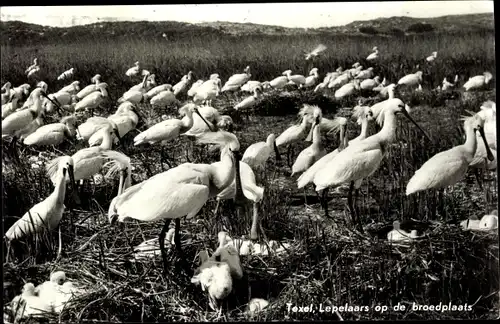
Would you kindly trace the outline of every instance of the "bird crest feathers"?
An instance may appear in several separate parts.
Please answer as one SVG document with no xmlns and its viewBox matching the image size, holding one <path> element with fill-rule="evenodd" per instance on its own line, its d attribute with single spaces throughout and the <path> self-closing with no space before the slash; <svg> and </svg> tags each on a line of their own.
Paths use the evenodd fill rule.
<svg viewBox="0 0 500 324">
<path fill-rule="evenodd" d="M 322 118 L 322 112 L 321 108 L 316 105 L 314 105 L 304 104 L 303 108 L 300 109 L 298 115 L 299 116 L 303 118 L 305 116 L 317 116 L 321 118 Z"/>
<path fill-rule="evenodd" d="M 105 175 L 105 178 L 109 178 L 115 176 L 118 171 L 124 170 L 131 167 L 130 161 L 129 157 L 119 152 L 110 150 L 109 151 L 105 151 L 101 153 L 103 157 L 113 159 L 102 166 L 105 167 L 109 167 L 108 171 Z"/>
<path fill-rule="evenodd" d="M 331 128 L 328 134 L 334 134 L 334 135 L 338 134 L 338 133 L 343 126 L 347 125 L 348 120 L 344 117 L 336 117 L 332 120 L 331 124 Z"/>
<path fill-rule="evenodd" d="M 48 162 L 46 166 L 46 170 L 49 177 L 54 181 L 56 175 L 59 168 L 59 164 L 63 159 L 66 156 L 61 156 L 57 157 Z"/>
<path fill-rule="evenodd" d="M 354 106 L 352 117 L 356 119 L 358 124 L 362 124 L 361 123 L 366 117 L 370 110 L 370 108 L 369 106 L 365 106 L 359 105 L 355 107 Z"/>
</svg>

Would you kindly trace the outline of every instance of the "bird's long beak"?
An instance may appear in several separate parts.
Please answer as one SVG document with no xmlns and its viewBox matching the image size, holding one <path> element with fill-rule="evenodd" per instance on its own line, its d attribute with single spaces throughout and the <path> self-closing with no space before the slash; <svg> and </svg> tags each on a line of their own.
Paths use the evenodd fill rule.
<svg viewBox="0 0 500 324">
<path fill-rule="evenodd" d="M 195 110 L 196 114 L 203 120 L 208 127 L 210 131 L 215 131 L 214 127 L 200 114 L 198 110 Z"/>
<path fill-rule="evenodd" d="M 124 145 L 121 137 L 119 133 L 118 129 L 113 129 L 113 131 L 115 135 L 118 139 L 121 146 L 124 147 Z"/>
<path fill-rule="evenodd" d="M 430 137 L 427 134 L 417 122 L 411 117 L 406 109 L 406 107 L 404 107 L 401 111 L 403 115 L 404 115 L 420 130 L 429 141 L 431 141 Z"/>
<path fill-rule="evenodd" d="M 71 185 L 71 190 L 76 194 L 77 194 L 76 185 L 76 183 L 74 175 L 74 166 L 70 165 L 69 168 L 68 172 L 69 172 L 70 183 Z"/>
<path fill-rule="evenodd" d="M 281 161 L 281 157 L 280 154 L 278 147 L 276 144 L 275 140 L 273 143 L 274 149 L 275 154 L 276 158 L 277 161 Z"/>
<path fill-rule="evenodd" d="M 237 202 L 241 202 L 244 196 L 243 194 L 241 176 L 240 169 L 240 165 L 241 155 L 239 151 L 233 151 L 234 156 L 235 170 L 235 182 L 236 188 L 235 201 Z"/>
<path fill-rule="evenodd" d="M 312 137 L 314 129 L 314 128 L 316 125 L 316 123 L 312 123 L 312 125 L 309 133 L 306 139 L 305 140 L 306 142 L 310 142 L 312 141 Z"/>
<path fill-rule="evenodd" d="M 494 156 L 493 155 L 486 139 L 483 127 L 479 127 L 478 130 L 483 140 L 487 154 L 487 157 L 489 161 L 493 161 L 494 160 Z"/>
</svg>

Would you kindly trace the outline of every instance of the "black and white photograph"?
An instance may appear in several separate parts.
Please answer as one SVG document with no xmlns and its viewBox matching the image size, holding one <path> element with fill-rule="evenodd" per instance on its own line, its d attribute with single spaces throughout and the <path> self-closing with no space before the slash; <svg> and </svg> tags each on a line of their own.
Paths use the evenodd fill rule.
<svg viewBox="0 0 500 324">
<path fill-rule="evenodd" d="M 3 323 L 110 323 L 422 320 L 491 320 L 500 318 L 495 31 L 493 1 L 373 1 L 369 2 L 217 3 L 45 6 L 1 6 L 1 40 L 3 288 Z"/>
</svg>

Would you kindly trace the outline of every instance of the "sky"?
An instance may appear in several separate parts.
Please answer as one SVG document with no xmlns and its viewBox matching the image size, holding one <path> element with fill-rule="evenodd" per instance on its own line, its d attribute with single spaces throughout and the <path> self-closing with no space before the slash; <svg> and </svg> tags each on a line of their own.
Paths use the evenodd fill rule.
<svg viewBox="0 0 500 324">
<path fill-rule="evenodd" d="M 172 20 L 193 23 L 223 21 L 244 23 L 248 22 L 259 24 L 307 28 L 339 26 L 344 25 L 356 20 L 368 20 L 381 17 L 402 16 L 408 16 L 420 18 L 427 18 L 448 15 L 475 13 L 493 13 L 493 1 L 396 1 L 374 2 L 336 2 L 314 3 L 266 3 L 230 4 L 174 5 L 85 6 L 74 6 L 0 7 L 1 21 L 18 20 L 30 23 L 59 27 L 64 27 L 79 24 L 93 23 L 103 18 L 114 18 L 118 20 L 136 20 L 159 21 Z"/>
</svg>

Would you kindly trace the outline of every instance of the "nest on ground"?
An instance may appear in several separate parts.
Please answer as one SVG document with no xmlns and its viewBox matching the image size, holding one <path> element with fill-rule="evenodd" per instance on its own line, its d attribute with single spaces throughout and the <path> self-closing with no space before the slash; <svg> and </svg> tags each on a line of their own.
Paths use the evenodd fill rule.
<svg viewBox="0 0 500 324">
<path fill-rule="evenodd" d="M 496 315 L 491 311 L 498 302 L 498 238 L 496 234 L 475 233 L 464 231 L 458 227 L 436 223 L 420 234 L 421 238 L 411 243 L 392 244 L 385 240 L 351 231 L 348 227 L 319 221 L 307 227 L 302 221 L 301 232 L 294 235 L 294 239 L 281 238 L 280 242 L 291 244 L 284 254 L 261 256 L 240 256 L 246 275 L 242 281 L 235 284 L 234 298 L 228 298 L 222 318 L 209 309 L 207 297 L 200 288 L 190 283 L 190 275 L 177 259 L 175 251 L 169 252 L 169 268 L 166 276 L 162 270 L 161 257 L 133 260 L 132 247 L 158 235 L 160 224 L 122 225 L 119 231 L 124 235 L 117 235 L 117 229 L 100 224 L 79 230 L 78 236 L 67 249 L 68 254 L 58 265 L 50 262 L 40 265 L 32 266 L 5 264 L 4 269 L 4 300 L 9 301 L 20 292 L 25 280 L 38 284 L 46 280 L 51 271 L 62 270 L 71 278 L 85 287 L 87 292 L 66 306 L 61 313 L 48 319 L 74 323 L 82 319 L 112 322 L 243 320 L 248 318 L 243 309 L 250 298 L 263 298 L 270 301 L 271 305 L 251 319 L 263 320 L 344 319 L 434 319 L 491 318 Z M 211 230 L 206 228 L 205 219 L 182 223 L 184 256 L 193 271 L 198 265 L 197 253 L 204 249 L 214 252 L 217 243 Z M 367 306 L 366 310 L 356 311 L 294 313 L 286 311 L 290 303 L 297 306 L 352 306 Z M 412 311 L 413 303 L 420 305 L 472 305 L 471 311 Z M 299 227 L 299 220 L 291 219 L 288 226 Z M 398 304 L 407 306 L 405 311 L 392 310 Z M 389 307 L 384 313 L 376 309 L 377 305 Z"/>
</svg>

